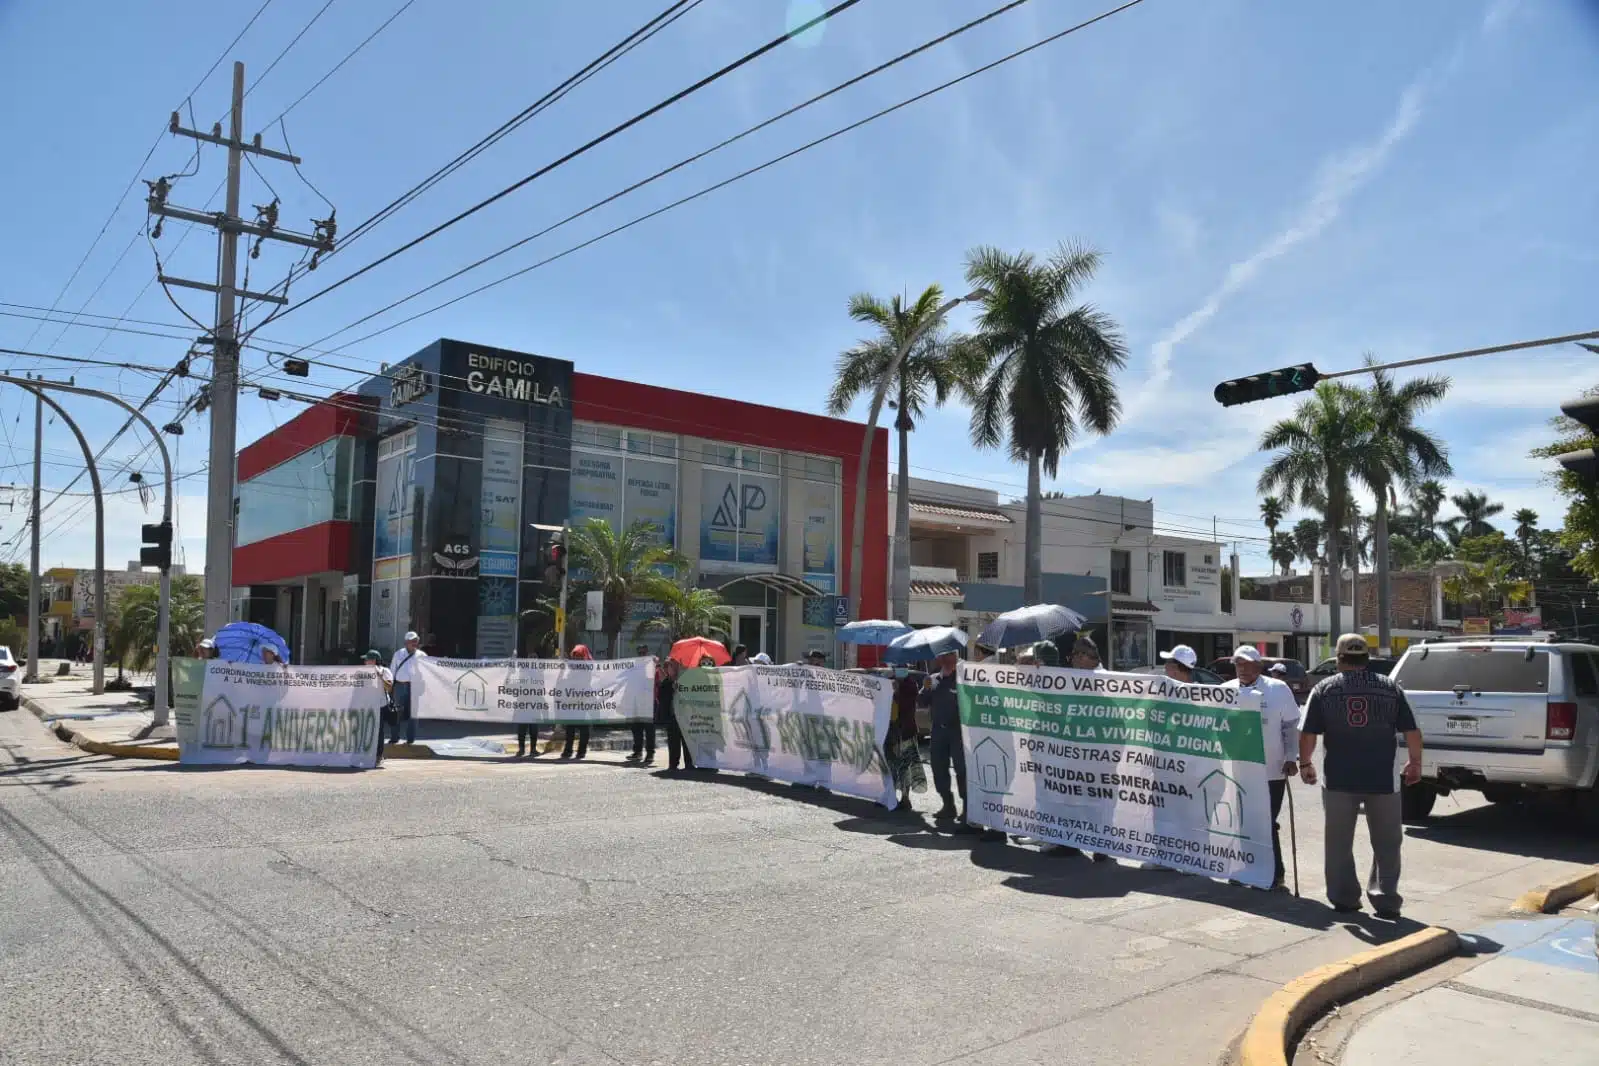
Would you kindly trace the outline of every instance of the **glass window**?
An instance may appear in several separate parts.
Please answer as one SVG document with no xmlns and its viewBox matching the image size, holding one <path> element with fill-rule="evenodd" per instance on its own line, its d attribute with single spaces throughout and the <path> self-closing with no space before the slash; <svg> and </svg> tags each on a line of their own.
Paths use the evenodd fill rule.
<svg viewBox="0 0 1599 1066">
<path fill-rule="evenodd" d="M 995 551 L 977 553 L 977 576 L 979 580 L 997 580 L 999 576 L 999 553 Z"/>
<path fill-rule="evenodd" d="M 652 446 L 651 451 L 654 456 L 664 458 L 675 459 L 677 450 L 677 440 L 674 436 L 655 434 L 652 438 Z"/>
<path fill-rule="evenodd" d="M 1163 551 L 1163 582 L 1166 587 L 1186 587 L 1186 553 L 1173 551 Z"/>
<path fill-rule="evenodd" d="M 245 545 L 328 521 L 350 520 L 354 439 L 341 436 L 322 443 L 238 485 L 236 544 Z"/>
<path fill-rule="evenodd" d="M 1599 676 L 1596 676 L 1594 666 L 1589 656 L 1585 654 L 1572 654 L 1568 656 L 1573 664 L 1576 694 L 1580 696 L 1592 696 L 1599 695 Z"/>
<path fill-rule="evenodd" d="M 703 462 L 708 465 L 734 467 L 738 465 L 738 450 L 736 446 L 711 443 L 704 446 Z"/>
<path fill-rule="evenodd" d="M 1450 691 L 1459 686 L 1473 691 L 1515 693 L 1539 693 L 1547 691 L 1549 660 L 1547 652 L 1536 651 L 1529 660 L 1525 648 L 1478 645 L 1428 647 L 1408 656 L 1392 677 L 1408 691 Z"/>
<path fill-rule="evenodd" d="M 803 456 L 801 466 L 804 476 L 808 479 L 822 481 L 835 484 L 839 483 L 839 464 L 837 460 L 812 456 Z"/>
<path fill-rule="evenodd" d="M 1129 551 L 1112 549 L 1111 556 L 1110 591 L 1115 594 L 1131 595 L 1131 555 Z"/>
<path fill-rule="evenodd" d="M 626 449 L 630 454 L 650 455 L 651 443 L 650 435 L 631 431 L 626 434 Z"/>
</svg>

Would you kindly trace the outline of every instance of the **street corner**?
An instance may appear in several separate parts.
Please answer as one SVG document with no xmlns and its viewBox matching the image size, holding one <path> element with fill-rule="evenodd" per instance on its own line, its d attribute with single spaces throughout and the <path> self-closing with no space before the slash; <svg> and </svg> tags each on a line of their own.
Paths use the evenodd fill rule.
<svg viewBox="0 0 1599 1066">
<path fill-rule="evenodd" d="M 1452 929 L 1429 927 L 1406 937 L 1307 972 L 1276 991 L 1262 1005 L 1239 1042 L 1232 1060 L 1239 1066 L 1287 1066 L 1293 1046 L 1311 1023 L 1331 1005 L 1364 994 L 1449 958 L 1459 950 L 1460 939 Z"/>
</svg>

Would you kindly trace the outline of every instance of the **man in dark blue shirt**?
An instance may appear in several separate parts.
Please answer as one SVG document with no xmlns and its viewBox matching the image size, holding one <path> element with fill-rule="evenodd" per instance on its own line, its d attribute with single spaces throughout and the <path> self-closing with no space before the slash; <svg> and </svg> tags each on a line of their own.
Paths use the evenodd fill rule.
<svg viewBox="0 0 1599 1066">
<path fill-rule="evenodd" d="M 1309 695 L 1300 740 L 1300 772 L 1306 784 L 1314 785 L 1318 779 L 1312 760 L 1319 736 L 1325 737 L 1325 869 L 1328 897 L 1337 912 L 1350 913 L 1360 910 L 1361 887 L 1353 855 L 1353 837 L 1357 817 L 1363 807 L 1375 858 L 1367 890 L 1377 916 L 1391 920 L 1400 917 L 1402 901 L 1398 888 L 1403 833 L 1401 799 L 1395 780 L 1395 734 L 1404 734 L 1409 757 L 1402 776 L 1405 784 L 1416 784 L 1421 774 L 1422 738 L 1403 690 L 1386 676 L 1369 671 L 1369 648 L 1361 634 L 1345 634 L 1336 641 L 1338 673 L 1320 682 Z"/>
<path fill-rule="evenodd" d="M 954 798 L 950 785 L 950 771 L 952 766 L 961 801 L 960 821 L 964 824 L 966 817 L 967 784 L 958 699 L 958 653 L 952 652 L 937 657 L 938 673 L 929 676 L 917 698 L 917 705 L 930 710 L 930 757 L 935 788 L 944 802 L 934 817 L 941 822 L 957 818 Z"/>
</svg>

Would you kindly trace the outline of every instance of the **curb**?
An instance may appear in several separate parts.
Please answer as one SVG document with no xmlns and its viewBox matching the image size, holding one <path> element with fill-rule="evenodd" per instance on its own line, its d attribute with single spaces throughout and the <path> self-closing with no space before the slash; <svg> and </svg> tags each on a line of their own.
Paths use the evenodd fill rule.
<svg viewBox="0 0 1599 1066">
<path fill-rule="evenodd" d="M 383 746 L 382 757 L 386 759 L 431 759 L 439 757 L 432 749 L 424 745 L 403 743 L 390 743 Z"/>
<path fill-rule="evenodd" d="M 1566 880 L 1534 889 L 1522 894 L 1512 905 L 1511 912 L 1538 914 L 1556 913 L 1568 905 L 1591 895 L 1599 894 L 1599 868 L 1584 874 L 1576 875 Z"/>
<path fill-rule="evenodd" d="M 178 751 L 175 746 L 166 745 L 162 746 L 112 743 L 95 741 L 59 723 L 52 727 L 58 738 L 89 753 L 115 757 L 177 761 Z"/>
<path fill-rule="evenodd" d="M 1237 1059 L 1240 1066 L 1287 1066 L 1289 1048 L 1313 1018 L 1333 1002 L 1357 995 L 1448 958 L 1456 952 L 1460 940 L 1454 931 L 1440 927 L 1431 927 L 1388 944 L 1311 971 L 1289 982 L 1265 1001 L 1242 1038 Z"/>
</svg>

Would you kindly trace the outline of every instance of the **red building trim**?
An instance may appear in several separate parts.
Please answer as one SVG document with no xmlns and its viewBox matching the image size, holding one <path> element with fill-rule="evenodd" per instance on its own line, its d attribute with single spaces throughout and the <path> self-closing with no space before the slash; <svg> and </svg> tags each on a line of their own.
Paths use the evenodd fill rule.
<svg viewBox="0 0 1599 1066">
<path fill-rule="evenodd" d="M 842 472 L 842 501 L 837 549 L 840 556 L 841 594 L 849 593 L 855 499 L 863 425 L 855 422 L 698 393 L 574 372 L 572 386 L 572 411 L 575 419 L 756 447 L 805 452 L 840 459 Z M 868 479 L 860 618 L 887 616 L 888 521 L 888 429 L 880 427 L 875 432 Z"/>
<path fill-rule="evenodd" d="M 233 584 L 237 587 L 287 580 L 325 572 L 348 572 L 355 524 L 348 521 L 329 521 L 279 535 L 247 545 L 236 547 L 233 553 Z"/>
<path fill-rule="evenodd" d="M 332 438 L 357 435 L 362 415 L 377 406 L 374 398 L 345 393 L 339 394 L 307 408 L 285 424 L 239 451 L 237 462 L 237 477 L 239 481 L 248 480 Z"/>
</svg>

